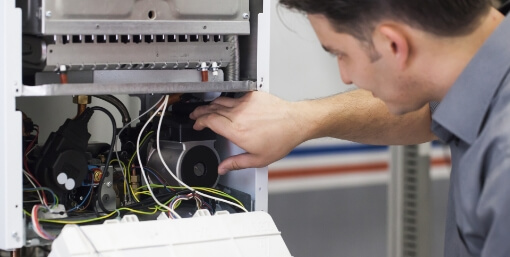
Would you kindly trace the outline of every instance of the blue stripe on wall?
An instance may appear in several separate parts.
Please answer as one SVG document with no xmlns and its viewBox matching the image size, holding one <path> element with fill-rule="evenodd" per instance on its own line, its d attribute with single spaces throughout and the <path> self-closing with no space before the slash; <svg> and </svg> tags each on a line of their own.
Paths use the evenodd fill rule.
<svg viewBox="0 0 510 257">
<path fill-rule="evenodd" d="M 286 157 L 290 158 L 307 156 L 311 156 L 333 154 L 350 153 L 369 152 L 373 152 L 384 151 L 388 150 L 388 146 L 369 145 L 359 144 L 340 144 L 338 145 L 316 146 L 304 147 L 300 147 L 295 149 L 289 153 Z M 443 145 L 442 143 L 435 141 L 432 143 L 433 147 L 442 147 Z"/>
<path fill-rule="evenodd" d="M 377 151 L 383 151 L 388 149 L 388 146 L 363 145 L 333 145 L 327 146 L 305 147 L 297 148 L 290 152 L 287 156 L 291 158 L 294 157 L 312 156 L 330 154 L 349 153 Z"/>
</svg>

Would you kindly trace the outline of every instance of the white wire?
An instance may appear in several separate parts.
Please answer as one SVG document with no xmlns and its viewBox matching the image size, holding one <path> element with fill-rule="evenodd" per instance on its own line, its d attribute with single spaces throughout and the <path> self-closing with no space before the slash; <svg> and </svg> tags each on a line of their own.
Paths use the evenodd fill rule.
<svg viewBox="0 0 510 257">
<path fill-rule="evenodd" d="M 155 108 L 164 97 L 163 95 L 155 104 L 142 114 L 127 124 L 121 129 L 117 135 L 117 138 L 115 142 L 116 144 L 119 139 L 120 141 L 120 136 L 125 129 L 129 127 L 134 123 L 151 111 Z M 120 163 L 121 163 L 120 160 L 118 153 L 118 151 L 115 151 L 116 157 L 119 162 Z M 125 177 L 124 179 L 126 179 Z"/>
<path fill-rule="evenodd" d="M 137 149 L 137 156 L 139 163 L 141 171 L 142 176 L 146 184 L 151 196 L 158 205 L 169 211 L 173 215 L 178 218 L 181 218 L 179 214 L 169 207 L 161 203 L 155 196 L 151 188 L 147 178 L 146 175 L 144 167 L 143 167 L 139 149 L 140 145 L 140 140 L 142 136 L 143 132 L 150 122 L 151 122 L 161 109 L 163 109 L 161 116 L 160 121 L 163 120 L 164 111 L 167 107 L 168 100 L 168 96 L 166 96 L 165 99 L 164 104 L 157 109 L 154 113 L 147 121 L 142 128 L 138 136 L 136 145 Z"/>
<path fill-rule="evenodd" d="M 47 204 L 44 201 L 41 195 L 37 189 L 38 188 L 32 180 L 28 174 L 28 172 L 24 170 L 23 171 L 23 172 L 25 176 L 32 185 L 36 190 L 36 192 L 38 195 L 42 205 L 46 206 L 47 208 Z"/>
<path fill-rule="evenodd" d="M 34 205 L 32 209 L 31 218 L 33 227 L 33 231 L 39 236 L 44 239 L 48 240 L 52 240 L 56 239 L 52 236 L 48 234 L 43 230 L 41 225 L 38 220 L 35 219 L 35 212 L 38 212 L 39 210 L 39 209 L 38 205 Z M 38 228 L 39 226 L 39 230 Z"/>
<path fill-rule="evenodd" d="M 116 137 L 115 144 L 120 140 L 120 136 L 125 129 L 129 127 L 134 123 L 154 109 L 159 104 L 162 99 L 164 99 L 164 96 L 162 96 L 155 104 L 139 116 L 138 117 L 134 119 L 123 127 L 121 129 L 117 134 Z M 124 177 L 124 180 L 127 181 L 127 168 L 121 161 L 118 154 L 118 151 L 115 151 L 116 159 L 117 157 L 118 162 L 123 169 L 123 171 L 122 173 Z M 130 191 L 128 189 L 128 195 Z M 125 200 L 126 198 L 128 196 L 125 196 Z M 114 149 L 115 145 L 114 147 L 111 149 Z"/>
<path fill-rule="evenodd" d="M 233 202 L 212 196 L 195 190 L 186 184 L 177 177 L 171 170 L 166 163 L 162 155 L 160 148 L 160 132 L 163 118 L 165 114 L 166 108 L 168 102 L 168 98 L 166 98 L 164 104 L 165 108 L 163 109 L 161 114 L 161 118 L 158 125 L 156 136 L 157 136 L 156 143 L 157 147 L 157 151 L 161 161 L 168 172 L 179 184 L 185 187 L 189 190 L 193 192 L 196 192 L 197 194 L 217 201 L 226 203 L 232 205 L 241 209 L 246 212 L 248 212 L 244 207 L 240 205 Z"/>
</svg>

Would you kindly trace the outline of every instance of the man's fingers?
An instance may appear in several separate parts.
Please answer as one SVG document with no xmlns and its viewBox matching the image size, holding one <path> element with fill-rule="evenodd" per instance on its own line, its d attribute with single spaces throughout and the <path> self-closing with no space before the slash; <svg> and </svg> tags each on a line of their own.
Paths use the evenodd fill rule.
<svg viewBox="0 0 510 257">
<path fill-rule="evenodd" d="M 222 115 L 226 113 L 225 110 L 229 108 L 223 105 L 218 104 L 214 103 L 211 103 L 211 104 L 203 106 L 198 107 L 190 114 L 190 118 L 195 120 L 202 116 L 212 113 L 217 113 L 215 112 L 222 114 Z"/>
<path fill-rule="evenodd" d="M 233 170 L 238 170 L 248 168 L 258 167 L 265 166 L 255 155 L 247 153 L 246 153 L 238 155 L 234 156 L 233 156 L 226 159 L 221 163 L 220 164 L 218 168 L 218 172 L 221 176 Z"/>
<path fill-rule="evenodd" d="M 237 105 L 239 101 L 238 99 L 227 97 L 217 97 L 212 103 L 212 104 L 216 104 L 231 108 Z"/>
<path fill-rule="evenodd" d="M 212 104 L 197 107 L 189 116 L 191 119 L 195 120 L 199 118 L 201 116 L 203 116 L 207 114 L 216 112 L 217 110 L 221 108 L 225 108 L 223 106 L 211 103 Z"/>
<path fill-rule="evenodd" d="M 227 117 L 217 113 L 212 113 L 201 116 L 197 119 L 193 127 L 196 130 L 201 130 L 207 127 L 214 131 L 215 133 L 228 138 L 235 143 L 237 139 L 237 132 L 233 125 L 232 121 Z"/>
</svg>

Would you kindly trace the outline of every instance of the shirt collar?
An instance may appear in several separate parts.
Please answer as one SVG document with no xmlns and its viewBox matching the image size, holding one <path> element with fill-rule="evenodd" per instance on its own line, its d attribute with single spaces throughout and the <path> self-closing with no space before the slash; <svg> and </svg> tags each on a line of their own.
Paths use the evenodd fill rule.
<svg viewBox="0 0 510 257">
<path fill-rule="evenodd" d="M 507 36 L 510 31 L 510 18 L 506 18 L 483 45 L 464 70 L 438 106 L 432 117 L 432 131 L 444 141 L 449 141 L 450 138 L 444 130 L 448 130 L 452 134 L 463 140 L 467 143 L 472 144 L 477 137 L 484 120 L 485 115 L 489 109 L 490 105 L 495 94 L 506 75 L 510 67 L 510 49 L 508 46 Z"/>
</svg>

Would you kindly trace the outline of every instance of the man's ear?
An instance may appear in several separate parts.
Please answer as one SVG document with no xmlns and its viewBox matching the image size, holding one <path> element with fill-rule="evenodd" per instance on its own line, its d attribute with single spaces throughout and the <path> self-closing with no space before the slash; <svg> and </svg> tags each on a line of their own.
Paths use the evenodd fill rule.
<svg viewBox="0 0 510 257">
<path fill-rule="evenodd" d="M 374 39 L 374 43 L 377 49 L 382 52 L 381 54 L 388 57 L 393 58 L 397 67 L 402 70 L 407 68 L 410 55 L 410 44 L 409 39 L 403 30 L 399 30 L 397 26 L 389 25 L 381 25 L 376 28 L 376 36 Z"/>
</svg>

